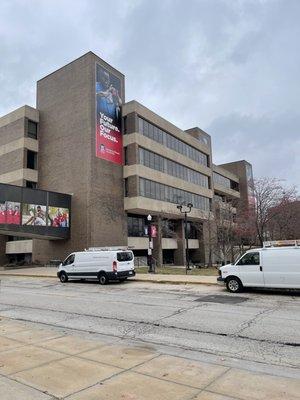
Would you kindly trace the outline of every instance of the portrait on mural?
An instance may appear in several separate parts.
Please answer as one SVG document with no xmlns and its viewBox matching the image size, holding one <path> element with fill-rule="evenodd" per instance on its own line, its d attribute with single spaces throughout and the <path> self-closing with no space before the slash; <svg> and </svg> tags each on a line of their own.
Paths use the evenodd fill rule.
<svg viewBox="0 0 300 400">
<path fill-rule="evenodd" d="M 44 226 L 46 226 L 46 206 L 41 205 L 29 204 L 28 204 L 24 203 L 22 209 L 22 225 Z"/>
<path fill-rule="evenodd" d="M 0 205 L 0 224 L 4 224 L 19 225 L 20 223 L 20 215 L 21 217 L 20 208 L 20 204 L 21 203 L 17 202 L 5 201 L 7 202 L 1 202 Z"/>
<path fill-rule="evenodd" d="M 69 227 L 69 209 L 65 208 L 49 206 L 48 211 L 48 221 L 49 221 L 48 225 L 53 226 L 51 227 L 65 228 Z"/>
</svg>

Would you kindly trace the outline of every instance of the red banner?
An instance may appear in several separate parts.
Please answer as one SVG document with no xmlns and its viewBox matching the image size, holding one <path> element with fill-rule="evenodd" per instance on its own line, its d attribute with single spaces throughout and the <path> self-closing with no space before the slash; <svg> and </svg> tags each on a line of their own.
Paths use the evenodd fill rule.
<svg viewBox="0 0 300 400">
<path fill-rule="evenodd" d="M 151 235 L 152 238 L 156 238 L 157 236 L 157 227 L 155 225 L 151 225 L 150 229 Z"/>
</svg>

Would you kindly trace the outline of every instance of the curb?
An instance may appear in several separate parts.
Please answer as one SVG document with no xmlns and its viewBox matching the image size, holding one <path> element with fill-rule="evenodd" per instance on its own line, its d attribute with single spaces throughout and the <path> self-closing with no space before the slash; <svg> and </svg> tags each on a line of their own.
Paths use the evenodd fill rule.
<svg viewBox="0 0 300 400">
<path fill-rule="evenodd" d="M 149 280 L 141 278 L 133 278 L 132 281 L 139 282 L 157 283 L 160 284 L 185 284 L 206 285 L 218 285 L 218 283 L 195 281 L 176 281 L 164 279 L 153 280 Z M 27 274 L 7 273 L 0 273 L 0 277 L 3 276 L 3 277 L 7 276 L 18 277 L 41 278 L 45 278 L 58 279 L 57 276 L 49 275 L 41 275 Z"/>
<path fill-rule="evenodd" d="M 54 278 L 58 279 L 57 276 L 47 275 L 43 275 L 25 274 L 7 273 L 0 273 L 0 278 L 1 276 L 3 277 L 7 276 L 22 277 L 40 278 Z"/>
<path fill-rule="evenodd" d="M 138 279 L 133 279 L 134 281 L 139 282 L 159 283 L 164 284 L 187 284 L 206 285 L 218 285 L 218 283 L 205 282 L 197 281 L 172 281 L 165 279 L 161 280 L 148 280 L 140 278 L 136 278 Z"/>
</svg>

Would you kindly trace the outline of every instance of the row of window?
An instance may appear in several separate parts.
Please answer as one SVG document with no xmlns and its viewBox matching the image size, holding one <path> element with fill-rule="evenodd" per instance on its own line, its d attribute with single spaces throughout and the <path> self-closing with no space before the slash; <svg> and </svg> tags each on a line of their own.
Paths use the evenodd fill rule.
<svg viewBox="0 0 300 400">
<path fill-rule="evenodd" d="M 160 143 L 173 150 L 203 165 L 208 166 L 208 156 L 200 151 L 182 141 L 178 139 L 172 135 L 160 129 L 154 125 L 139 117 L 139 133 L 140 133 L 159 143 Z"/>
<path fill-rule="evenodd" d="M 236 191 L 239 191 L 239 183 L 229 179 L 215 172 L 213 172 L 213 177 L 214 183 L 216 183 L 224 187 L 229 188 Z"/>
<path fill-rule="evenodd" d="M 177 204 L 185 204 L 192 203 L 195 208 L 207 211 L 211 210 L 210 209 L 210 203 L 209 198 L 196 194 L 192 193 L 156 182 L 148 180 L 149 179 L 140 178 L 140 195 L 145 197 Z"/>
<path fill-rule="evenodd" d="M 230 179 L 223 176 L 215 172 L 213 172 L 213 177 L 214 183 L 215 183 L 227 188 L 231 188 Z"/>
<path fill-rule="evenodd" d="M 141 164 L 153 169 L 157 170 L 176 177 L 203 187 L 208 188 L 209 186 L 209 182 L 208 177 L 200 173 L 159 155 L 145 149 L 141 148 L 139 150 L 139 159 Z"/>
<path fill-rule="evenodd" d="M 128 215 L 127 219 L 128 227 L 128 237 L 147 237 L 147 224 L 145 216 L 132 215 Z M 162 238 L 173 238 L 175 235 L 175 226 L 176 222 L 172 220 L 162 219 L 161 224 Z M 189 239 L 197 239 L 198 237 L 197 229 L 193 223 L 187 221 L 187 234 Z"/>
</svg>

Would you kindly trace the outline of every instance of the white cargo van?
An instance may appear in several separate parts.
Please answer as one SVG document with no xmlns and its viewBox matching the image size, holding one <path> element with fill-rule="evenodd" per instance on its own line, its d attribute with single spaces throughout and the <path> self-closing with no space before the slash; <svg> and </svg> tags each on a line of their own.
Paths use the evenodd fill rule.
<svg viewBox="0 0 300 400">
<path fill-rule="evenodd" d="M 220 268 L 220 277 L 217 279 L 218 283 L 225 283 L 228 290 L 233 293 L 240 292 L 245 287 L 257 287 L 291 289 L 300 289 L 300 246 L 295 245 L 287 247 L 268 247 L 250 250 L 246 252 L 243 256 L 239 258 L 235 264 L 228 264 Z"/>
<path fill-rule="evenodd" d="M 103 285 L 107 283 L 111 280 L 125 281 L 129 277 L 135 276 L 134 265 L 134 256 L 132 250 L 120 249 L 95 248 L 80 252 L 75 252 L 71 254 L 59 265 L 57 275 L 61 282 L 65 283 L 70 279 L 98 279 L 99 283 Z"/>
</svg>

